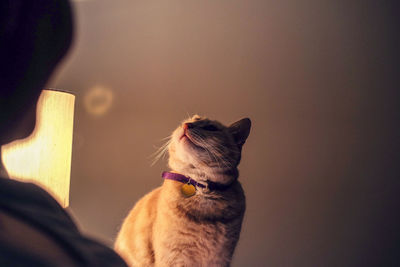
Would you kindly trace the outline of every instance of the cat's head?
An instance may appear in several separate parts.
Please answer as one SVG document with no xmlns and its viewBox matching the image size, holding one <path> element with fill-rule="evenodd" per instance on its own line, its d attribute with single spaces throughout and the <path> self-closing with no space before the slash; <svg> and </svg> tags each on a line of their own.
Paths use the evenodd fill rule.
<svg viewBox="0 0 400 267">
<path fill-rule="evenodd" d="M 173 132 L 168 150 L 169 154 L 169 167 L 173 170 L 196 179 L 199 182 L 208 180 L 219 183 L 228 184 L 238 177 L 237 166 L 240 163 L 242 147 L 246 140 L 249 134 L 251 125 L 250 119 L 246 118 L 238 121 L 227 127 L 217 121 L 195 115 L 195 116 L 182 122 L 180 126 Z"/>
</svg>

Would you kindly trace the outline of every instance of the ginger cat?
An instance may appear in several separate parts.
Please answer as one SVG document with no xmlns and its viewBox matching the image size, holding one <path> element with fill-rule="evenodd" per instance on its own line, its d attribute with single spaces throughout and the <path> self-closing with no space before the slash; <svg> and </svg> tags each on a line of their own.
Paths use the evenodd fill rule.
<svg viewBox="0 0 400 267">
<path fill-rule="evenodd" d="M 245 210 L 245 196 L 241 185 L 238 180 L 238 171 L 237 167 L 241 158 L 241 150 L 250 132 L 251 122 L 247 117 L 227 127 L 218 122 L 196 115 L 181 124 L 173 133 L 168 143 L 169 165 L 172 171 L 163 173 L 164 181 L 163 185 L 149 193 L 138 201 L 125 220 L 116 240 L 115 249 L 125 260 L 131 266 L 229 266 L 236 245 L 239 238 L 242 222 Z"/>
</svg>

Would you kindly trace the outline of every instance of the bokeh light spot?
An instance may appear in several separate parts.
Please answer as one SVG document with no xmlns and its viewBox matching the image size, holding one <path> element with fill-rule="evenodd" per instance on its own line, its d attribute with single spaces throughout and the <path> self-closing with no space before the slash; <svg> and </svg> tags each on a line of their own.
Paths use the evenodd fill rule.
<svg viewBox="0 0 400 267">
<path fill-rule="evenodd" d="M 105 87 L 99 86 L 95 86 L 88 90 L 84 97 L 84 104 L 85 108 L 88 113 L 96 116 L 100 116 L 105 114 L 111 108 L 113 100 L 113 93 L 111 89 Z"/>
</svg>

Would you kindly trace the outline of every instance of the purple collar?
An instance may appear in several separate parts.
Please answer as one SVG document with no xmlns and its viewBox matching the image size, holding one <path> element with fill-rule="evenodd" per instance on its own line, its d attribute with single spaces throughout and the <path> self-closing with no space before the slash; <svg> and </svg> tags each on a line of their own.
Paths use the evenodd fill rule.
<svg viewBox="0 0 400 267">
<path fill-rule="evenodd" d="M 189 177 L 186 176 L 178 173 L 168 172 L 163 172 L 162 175 L 163 178 L 166 179 L 178 181 L 182 183 L 185 183 L 190 184 L 196 187 L 204 188 L 208 188 L 210 191 L 217 190 L 222 191 L 227 189 L 233 184 L 224 185 L 224 184 L 208 181 L 206 185 L 197 182 Z"/>
</svg>

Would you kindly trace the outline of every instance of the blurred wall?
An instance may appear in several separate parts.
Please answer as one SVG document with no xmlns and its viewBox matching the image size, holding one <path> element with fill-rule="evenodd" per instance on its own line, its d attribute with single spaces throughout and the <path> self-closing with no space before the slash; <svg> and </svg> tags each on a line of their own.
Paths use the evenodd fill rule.
<svg viewBox="0 0 400 267">
<path fill-rule="evenodd" d="M 161 172 L 167 168 L 165 159 L 150 167 L 151 156 L 183 118 L 198 113 L 228 124 L 247 115 L 253 120 L 253 128 L 243 151 L 240 180 L 246 192 L 248 205 L 241 238 L 235 254 L 233 266 L 393 266 L 398 259 L 400 238 L 397 195 L 400 186 L 398 168 L 399 133 L 398 90 L 398 30 L 395 26 L 398 15 L 395 1 L 239 0 L 171 0 L 167 1 L 87 0 L 74 2 L 77 22 L 74 49 L 49 85 L 75 92 L 77 96 L 71 182 L 71 210 L 84 231 L 111 245 L 125 216 L 139 198 L 162 183 Z"/>
</svg>

